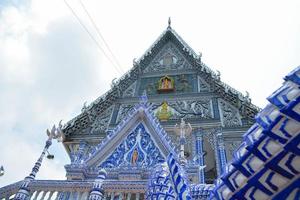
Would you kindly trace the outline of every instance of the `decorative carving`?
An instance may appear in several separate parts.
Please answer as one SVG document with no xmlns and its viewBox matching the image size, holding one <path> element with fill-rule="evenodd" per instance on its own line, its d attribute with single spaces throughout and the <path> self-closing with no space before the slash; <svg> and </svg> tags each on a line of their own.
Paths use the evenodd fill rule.
<svg viewBox="0 0 300 200">
<path fill-rule="evenodd" d="M 176 91 L 181 92 L 191 92 L 192 88 L 187 79 L 185 75 L 183 73 L 178 79 L 179 85 L 177 86 Z"/>
<path fill-rule="evenodd" d="M 156 87 L 154 83 L 149 83 L 146 87 L 146 93 L 149 95 L 156 94 Z"/>
<path fill-rule="evenodd" d="M 216 138 L 214 132 L 215 131 L 208 131 L 210 132 L 205 132 L 205 134 L 203 134 L 204 138 L 206 138 L 206 139 L 210 145 L 213 150 L 215 150 L 216 144 Z"/>
<path fill-rule="evenodd" d="M 172 117 L 177 119 L 180 118 L 202 118 L 207 119 L 212 118 L 212 114 L 211 103 L 210 99 L 203 99 L 201 100 L 186 100 L 173 102 L 169 102 L 169 106 L 173 109 L 174 109 L 174 113 Z"/>
<path fill-rule="evenodd" d="M 205 91 L 209 91 L 210 89 L 209 90 L 209 85 L 204 81 L 199 77 L 201 76 L 198 76 L 198 84 L 199 90 L 200 92 Z"/>
<path fill-rule="evenodd" d="M 222 100 L 219 99 L 220 110 L 222 122 L 225 127 L 241 126 L 241 121 L 240 116 L 238 110 L 226 102 Z"/>
<path fill-rule="evenodd" d="M 123 96 L 124 97 L 133 97 L 134 95 L 135 90 L 136 86 L 136 82 L 135 82 L 132 84 L 124 91 Z"/>
<path fill-rule="evenodd" d="M 151 47 L 138 61 L 134 62 L 134 67 L 127 73 L 122 76 L 116 83 L 117 87 L 112 88 L 102 96 L 83 109 L 83 112 L 75 118 L 71 120 L 63 127 L 63 131 L 66 136 L 81 133 L 89 129 L 91 124 L 94 122 L 95 118 L 99 115 L 114 103 L 116 99 L 120 97 L 121 91 L 124 91 L 140 77 L 141 71 L 142 69 L 144 73 L 152 72 L 159 73 L 163 71 L 190 69 L 197 70 L 197 75 L 203 79 L 208 85 L 202 85 L 202 80 L 200 84 L 200 91 L 206 91 L 206 87 L 209 85 L 209 89 L 213 91 L 226 101 L 235 104 L 240 98 L 241 104 L 241 115 L 245 118 L 254 118 L 254 117 L 260 109 L 252 104 L 251 103 L 249 97 L 243 95 L 228 85 L 217 79 L 219 76 L 201 61 L 201 53 L 198 57 L 194 52 L 181 38 L 177 33 L 170 29 L 170 31 L 163 33 L 159 38 Z M 150 95 L 149 91 L 153 91 L 153 88 L 157 89 L 156 85 L 149 85 L 149 89 L 143 88 L 142 91 L 145 89 Z M 171 57 L 170 62 L 167 62 L 167 56 Z M 160 45 L 164 46 L 161 48 L 156 48 Z M 93 113 L 92 117 L 87 113 Z M 165 42 L 171 39 L 169 43 Z M 140 90 L 139 94 L 143 93 Z M 170 33 L 172 36 L 168 37 Z M 194 63 L 192 65 L 188 63 Z"/>
<path fill-rule="evenodd" d="M 151 138 L 150 134 L 146 130 L 143 124 L 141 122 L 127 137 L 116 149 L 106 160 L 106 161 L 101 164 L 100 167 L 107 168 L 117 167 L 122 165 L 127 166 L 127 165 L 145 167 L 149 166 L 153 166 L 164 159 L 159 150 L 155 145 Z"/>
<path fill-rule="evenodd" d="M 107 128 L 112 114 L 113 106 L 112 106 L 107 109 L 107 110 L 97 117 L 91 126 L 92 127 L 91 132 L 91 134 L 99 133 L 100 132 L 105 132 Z"/>
<path fill-rule="evenodd" d="M 230 155 L 234 154 L 233 153 L 241 143 L 241 141 L 232 141 L 232 142 L 225 144 L 228 145 L 228 150 Z"/>
<path fill-rule="evenodd" d="M 133 110 L 134 106 L 133 104 L 122 104 L 119 109 L 117 120 L 116 122 L 119 123 L 129 112 Z"/>
<path fill-rule="evenodd" d="M 164 47 L 149 65 L 143 72 L 145 73 L 154 72 L 158 72 L 168 70 L 175 70 L 188 69 L 192 69 L 192 66 L 185 59 L 181 54 L 179 50 L 171 43 L 167 43 Z"/>
</svg>

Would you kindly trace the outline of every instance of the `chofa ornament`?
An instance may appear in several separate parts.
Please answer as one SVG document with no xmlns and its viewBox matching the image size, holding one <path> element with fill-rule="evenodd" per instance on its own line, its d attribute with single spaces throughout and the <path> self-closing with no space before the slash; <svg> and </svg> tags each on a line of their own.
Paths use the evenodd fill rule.
<svg viewBox="0 0 300 200">
<path fill-rule="evenodd" d="M 49 132 L 49 129 L 46 130 L 46 133 L 48 137 L 48 139 L 57 139 L 58 142 L 62 142 L 63 138 L 62 126 L 61 122 L 62 124 L 62 120 L 61 120 L 58 125 L 58 127 L 56 127 L 55 123 Z"/>
</svg>

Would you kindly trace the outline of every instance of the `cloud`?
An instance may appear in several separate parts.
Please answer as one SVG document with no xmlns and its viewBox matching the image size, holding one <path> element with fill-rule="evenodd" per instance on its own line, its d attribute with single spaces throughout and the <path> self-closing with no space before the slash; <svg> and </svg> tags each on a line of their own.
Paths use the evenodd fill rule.
<svg viewBox="0 0 300 200">
<path fill-rule="evenodd" d="M 47 18 L 48 15 L 44 15 L 44 24 L 40 27 L 41 19 L 35 20 L 41 11 L 34 11 L 37 1 L 31 1 L 30 11 L 24 11 L 13 6 L 7 6 L 1 13 L 0 23 L 2 32 L 0 39 L 0 114 L 0 130 L 1 134 L 0 147 L 0 164 L 5 167 L 5 175 L 0 178 L 0 186 L 21 180 L 28 175 L 42 150 L 46 137 L 45 130 L 62 119 L 66 122 L 79 112 L 84 101 L 94 99 L 96 91 L 104 84 L 102 80 L 104 73 L 99 68 L 102 58 L 97 51 L 95 46 L 87 35 L 74 19 L 67 16 L 62 16 L 58 18 Z M 65 172 L 62 166 L 69 162 L 66 153 L 61 144 L 52 144 L 50 151 L 56 155 L 54 161 L 45 161 L 37 178 L 52 179 L 58 178 L 63 179 Z"/>
</svg>

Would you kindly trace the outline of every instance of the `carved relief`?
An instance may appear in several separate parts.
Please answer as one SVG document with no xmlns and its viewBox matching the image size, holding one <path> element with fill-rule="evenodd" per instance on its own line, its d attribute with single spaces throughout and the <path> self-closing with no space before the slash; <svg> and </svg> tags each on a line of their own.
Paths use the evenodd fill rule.
<svg viewBox="0 0 300 200">
<path fill-rule="evenodd" d="M 238 148 L 241 143 L 241 141 L 233 141 L 231 142 L 226 144 L 226 145 L 228 148 L 228 150 L 231 157 L 233 153 L 237 148 Z"/>
<path fill-rule="evenodd" d="M 176 91 L 181 92 L 190 92 L 192 91 L 192 87 L 189 83 L 188 80 L 184 74 L 181 74 L 178 78 L 178 85 L 176 89 Z"/>
<path fill-rule="evenodd" d="M 172 114 L 169 119 L 191 118 L 198 118 L 209 119 L 213 117 L 212 114 L 211 102 L 210 99 L 203 99 L 201 100 L 185 100 L 172 102 L 168 102 L 168 108 L 169 110 Z M 161 110 L 161 104 L 157 104 L 153 106 L 157 109 L 154 110 L 155 114 Z"/>
<path fill-rule="evenodd" d="M 93 134 L 101 132 L 105 132 L 107 128 L 112 114 L 113 108 L 113 106 L 111 106 L 100 115 L 97 117 L 91 126 L 91 133 Z"/>
<path fill-rule="evenodd" d="M 179 51 L 172 43 L 167 43 L 164 47 L 149 65 L 143 72 L 145 73 L 152 72 L 156 72 L 168 70 L 173 70 L 188 69 L 192 69 L 192 67 L 184 58 Z"/>
<path fill-rule="evenodd" d="M 117 123 L 119 123 L 129 112 L 133 110 L 134 106 L 133 104 L 122 104 L 119 109 L 118 116 L 116 122 Z"/>
<path fill-rule="evenodd" d="M 135 82 L 131 85 L 124 91 L 123 96 L 124 97 L 133 97 L 135 92 L 136 84 L 136 82 Z"/>
<path fill-rule="evenodd" d="M 241 119 L 238 110 L 228 103 L 224 101 L 219 99 L 219 104 L 221 117 L 223 126 L 227 127 L 240 126 L 241 126 Z"/>
<path fill-rule="evenodd" d="M 159 150 L 155 145 L 150 135 L 145 128 L 143 124 L 139 124 L 116 149 L 100 166 L 106 168 L 110 168 L 120 166 L 142 166 L 140 167 L 147 166 L 153 166 L 164 159 Z"/>
<path fill-rule="evenodd" d="M 198 76 L 198 87 L 200 92 L 203 92 L 211 90 L 210 89 L 209 84 L 208 84 L 203 80 L 199 77 L 201 76 Z"/>
</svg>

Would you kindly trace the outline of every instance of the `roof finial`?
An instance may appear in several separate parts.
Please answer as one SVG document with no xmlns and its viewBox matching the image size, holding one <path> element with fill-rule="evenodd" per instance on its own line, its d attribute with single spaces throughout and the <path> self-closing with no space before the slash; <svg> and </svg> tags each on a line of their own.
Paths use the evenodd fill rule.
<svg viewBox="0 0 300 200">
<path fill-rule="evenodd" d="M 171 18 L 169 16 L 168 23 L 168 28 L 171 28 Z"/>
</svg>

